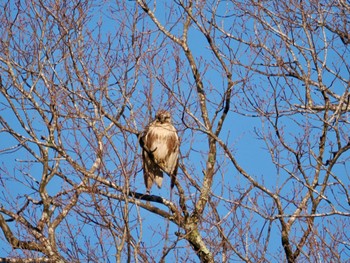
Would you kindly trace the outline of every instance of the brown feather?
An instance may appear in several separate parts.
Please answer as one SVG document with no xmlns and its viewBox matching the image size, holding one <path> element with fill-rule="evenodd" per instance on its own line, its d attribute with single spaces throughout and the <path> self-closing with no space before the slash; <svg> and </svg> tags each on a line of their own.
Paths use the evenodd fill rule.
<svg viewBox="0 0 350 263">
<path fill-rule="evenodd" d="M 149 192 L 154 182 L 161 188 L 163 177 L 163 172 L 167 173 L 171 178 L 171 188 L 173 188 L 177 171 L 179 150 L 179 139 L 175 128 L 171 122 L 170 113 L 166 111 L 159 111 L 156 115 L 156 119 L 147 126 L 140 140 L 140 142 L 142 149 L 142 153 L 144 176 L 145 185 L 148 193 Z"/>
</svg>

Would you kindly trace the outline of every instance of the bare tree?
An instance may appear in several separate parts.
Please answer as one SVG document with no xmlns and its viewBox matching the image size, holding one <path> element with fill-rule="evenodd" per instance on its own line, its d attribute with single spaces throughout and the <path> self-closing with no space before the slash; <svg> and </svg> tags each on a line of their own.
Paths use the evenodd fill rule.
<svg viewBox="0 0 350 263">
<path fill-rule="evenodd" d="M 0 80 L 0 162 L 0 237 L 5 245 L 0 251 L 0 257 L 7 262 L 185 262 L 189 261 L 212 262 L 341 262 L 349 257 L 350 176 L 348 170 L 350 142 L 349 137 L 349 72 L 350 4 L 346 1 L 181 1 L 123 1 L 96 3 L 92 1 L 9 1 L 1 3 Z M 152 189 L 149 196 L 143 184 L 139 141 L 140 133 L 159 108 L 171 111 L 181 142 L 180 166 L 173 193 L 166 187 L 162 190 Z"/>
</svg>

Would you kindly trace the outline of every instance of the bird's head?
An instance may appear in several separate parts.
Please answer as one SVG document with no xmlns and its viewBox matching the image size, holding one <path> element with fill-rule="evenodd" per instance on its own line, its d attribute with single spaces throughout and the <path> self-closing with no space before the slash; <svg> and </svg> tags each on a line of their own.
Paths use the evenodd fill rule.
<svg viewBox="0 0 350 263">
<path fill-rule="evenodd" d="M 171 121 L 171 116 L 169 112 L 165 110 L 161 110 L 157 112 L 156 116 L 156 120 L 160 122 L 161 123 L 170 123 Z"/>
</svg>

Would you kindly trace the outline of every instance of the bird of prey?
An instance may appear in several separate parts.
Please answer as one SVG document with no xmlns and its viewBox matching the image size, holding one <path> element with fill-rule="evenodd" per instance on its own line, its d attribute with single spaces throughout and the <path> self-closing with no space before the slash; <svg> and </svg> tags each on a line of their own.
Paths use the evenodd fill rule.
<svg viewBox="0 0 350 263">
<path fill-rule="evenodd" d="M 148 195 L 153 184 L 155 182 L 159 188 L 162 186 L 163 176 L 163 172 L 167 173 L 171 179 L 171 189 L 174 187 L 176 174 L 177 174 L 179 150 L 179 139 L 175 128 L 172 124 L 170 112 L 163 110 L 159 110 L 156 114 L 155 119 L 149 124 L 141 135 L 140 140 L 140 144 L 142 148 L 142 155 L 143 165 L 144 181 Z"/>
</svg>

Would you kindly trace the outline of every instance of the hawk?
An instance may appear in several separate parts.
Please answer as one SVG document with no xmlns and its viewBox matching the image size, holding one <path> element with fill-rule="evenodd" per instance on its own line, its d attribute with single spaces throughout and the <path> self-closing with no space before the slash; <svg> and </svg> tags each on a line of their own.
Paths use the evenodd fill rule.
<svg viewBox="0 0 350 263">
<path fill-rule="evenodd" d="M 167 173 L 171 179 L 171 189 L 174 187 L 176 174 L 177 174 L 179 149 L 179 139 L 176 130 L 171 121 L 171 116 L 169 112 L 164 110 L 161 110 L 156 113 L 155 120 L 148 125 L 140 137 L 140 144 L 142 148 L 143 171 L 144 175 L 144 181 L 148 195 L 154 182 L 156 183 L 159 188 L 162 186 L 163 176 L 163 172 Z"/>
</svg>

